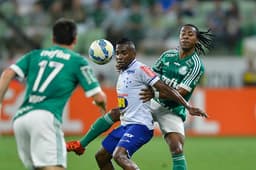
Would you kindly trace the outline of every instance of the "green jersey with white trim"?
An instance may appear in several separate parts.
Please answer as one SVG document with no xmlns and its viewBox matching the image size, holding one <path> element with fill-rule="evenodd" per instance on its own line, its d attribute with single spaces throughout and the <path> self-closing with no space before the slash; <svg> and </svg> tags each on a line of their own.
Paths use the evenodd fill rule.
<svg viewBox="0 0 256 170">
<path fill-rule="evenodd" d="M 167 85 L 176 89 L 178 89 L 178 87 L 181 87 L 187 90 L 188 92 L 186 96 L 182 96 L 188 101 L 189 100 L 196 86 L 199 82 L 200 79 L 204 73 L 204 67 L 197 53 L 194 53 L 191 55 L 181 59 L 179 56 L 179 52 L 176 50 L 170 50 L 163 53 L 153 66 L 153 70 L 157 73 L 158 73 L 162 81 L 164 81 Z M 173 101 L 171 101 L 163 99 L 154 99 L 158 102 L 163 106 L 169 108 L 174 113 L 181 117 L 184 122 L 186 118 L 186 114 L 185 107 Z"/>
<path fill-rule="evenodd" d="M 26 54 L 17 61 L 16 64 L 11 65 L 10 68 L 14 70 L 20 78 L 26 78 L 27 83 L 26 88 L 25 97 L 23 102 L 18 111 L 14 117 L 15 119 L 23 115 L 32 110 L 36 110 L 40 109 L 50 111 L 62 123 L 62 113 L 65 105 L 67 101 L 78 84 L 80 84 L 86 93 L 86 96 L 89 97 L 101 91 L 100 85 L 86 59 L 86 58 L 75 52 L 66 48 L 63 48 L 59 46 L 54 46 L 47 49 L 34 50 Z"/>
</svg>

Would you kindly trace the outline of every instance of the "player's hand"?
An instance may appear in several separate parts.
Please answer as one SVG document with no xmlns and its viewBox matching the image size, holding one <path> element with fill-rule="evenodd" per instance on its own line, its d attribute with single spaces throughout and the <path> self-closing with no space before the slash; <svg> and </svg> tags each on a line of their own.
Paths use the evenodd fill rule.
<svg viewBox="0 0 256 170">
<path fill-rule="evenodd" d="M 101 114 L 104 115 L 106 112 L 106 104 L 103 102 L 99 102 L 93 101 L 92 103 L 97 106 L 98 106 Z"/>
<path fill-rule="evenodd" d="M 154 99 L 154 91 L 152 87 L 147 87 L 149 88 L 141 89 L 141 90 L 139 94 L 140 96 L 140 100 L 142 100 L 144 102 L 150 101 L 153 97 Z"/>
<path fill-rule="evenodd" d="M 78 155 L 82 155 L 84 153 L 85 149 L 81 144 L 80 141 L 70 141 L 66 143 L 66 146 L 67 152 L 71 152 L 72 151 L 76 153 Z"/>
<path fill-rule="evenodd" d="M 189 114 L 193 116 L 199 116 L 203 117 L 208 118 L 208 116 L 205 112 L 198 108 L 197 107 L 193 107 L 191 106 L 188 110 Z"/>
</svg>

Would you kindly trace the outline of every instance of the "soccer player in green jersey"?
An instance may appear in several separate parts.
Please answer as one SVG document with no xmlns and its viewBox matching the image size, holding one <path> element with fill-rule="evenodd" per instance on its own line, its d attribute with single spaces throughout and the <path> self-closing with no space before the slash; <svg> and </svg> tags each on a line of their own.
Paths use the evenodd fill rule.
<svg viewBox="0 0 256 170">
<path fill-rule="evenodd" d="M 77 38 L 77 28 L 75 23 L 71 20 L 63 18 L 56 21 L 52 29 L 53 41 L 54 45 L 50 48 L 34 50 L 24 55 L 14 64 L 3 71 L 0 80 L 0 105 L 2 102 L 10 82 L 14 77 L 26 78 L 26 91 L 24 100 L 14 117 L 13 122 L 14 133 L 20 158 L 25 166 L 29 169 L 42 170 L 65 170 L 67 155 L 63 132 L 61 128 L 63 109 L 67 101 L 70 97 L 75 88 L 79 85 L 84 89 L 86 97 L 92 97 L 95 103 L 100 109 L 101 113 L 105 113 L 106 97 L 99 84 L 86 58 L 73 51 Z"/>
<path fill-rule="evenodd" d="M 162 80 L 169 86 L 175 88 L 188 102 L 195 88 L 198 84 L 200 79 L 204 73 L 204 66 L 198 55 L 205 54 L 205 50 L 209 49 L 213 44 L 213 34 L 209 31 L 204 32 L 200 31 L 195 25 L 187 24 L 182 26 L 180 30 L 179 41 L 179 48 L 176 50 L 169 50 L 163 53 L 153 66 L 153 70 L 158 73 Z M 154 118 L 159 124 L 160 128 L 165 140 L 169 147 L 169 150 L 172 156 L 173 166 L 173 170 L 186 170 L 187 168 L 186 161 L 183 149 L 185 138 L 184 122 L 186 118 L 186 113 L 185 108 L 181 105 L 175 102 L 158 98 L 151 99 L 151 105 L 152 113 Z M 144 100 L 150 99 L 154 96 L 152 90 L 148 89 L 143 89 L 145 90 L 141 94 Z M 161 91 L 160 94 L 161 97 Z"/>
</svg>

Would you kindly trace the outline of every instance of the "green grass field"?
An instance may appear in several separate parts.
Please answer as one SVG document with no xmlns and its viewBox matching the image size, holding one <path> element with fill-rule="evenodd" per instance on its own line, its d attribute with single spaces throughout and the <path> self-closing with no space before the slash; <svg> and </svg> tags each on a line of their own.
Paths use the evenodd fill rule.
<svg viewBox="0 0 256 170">
<path fill-rule="evenodd" d="M 217 138 L 209 137 L 188 137 L 186 140 L 185 151 L 189 170 L 256 170 L 256 137 L 221 137 Z M 171 170 L 171 159 L 166 145 L 161 137 L 154 137 L 151 141 L 135 154 L 132 159 L 137 163 L 142 170 Z M 9 136 L 0 136 L 0 170 L 25 170 L 18 157 L 16 150 L 16 146 L 14 138 Z M 81 156 L 77 156 L 73 153 L 68 153 L 68 170 L 98 170 L 94 157 L 94 154 L 100 146 L 101 138 L 99 138 L 91 143 L 87 149 L 85 154 Z M 75 139 L 79 139 L 79 137 L 68 137 L 67 140 Z M 119 170 L 122 169 L 118 167 L 115 169 Z"/>
</svg>

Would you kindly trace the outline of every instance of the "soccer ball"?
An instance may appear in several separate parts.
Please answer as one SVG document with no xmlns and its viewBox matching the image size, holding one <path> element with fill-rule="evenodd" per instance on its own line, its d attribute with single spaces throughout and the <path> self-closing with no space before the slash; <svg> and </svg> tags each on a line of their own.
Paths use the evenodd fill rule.
<svg viewBox="0 0 256 170">
<path fill-rule="evenodd" d="M 89 48 L 89 59 L 95 63 L 98 64 L 102 65 L 107 63 L 111 60 L 114 55 L 114 48 L 111 42 L 105 39 L 99 39 L 92 42 Z"/>
</svg>

